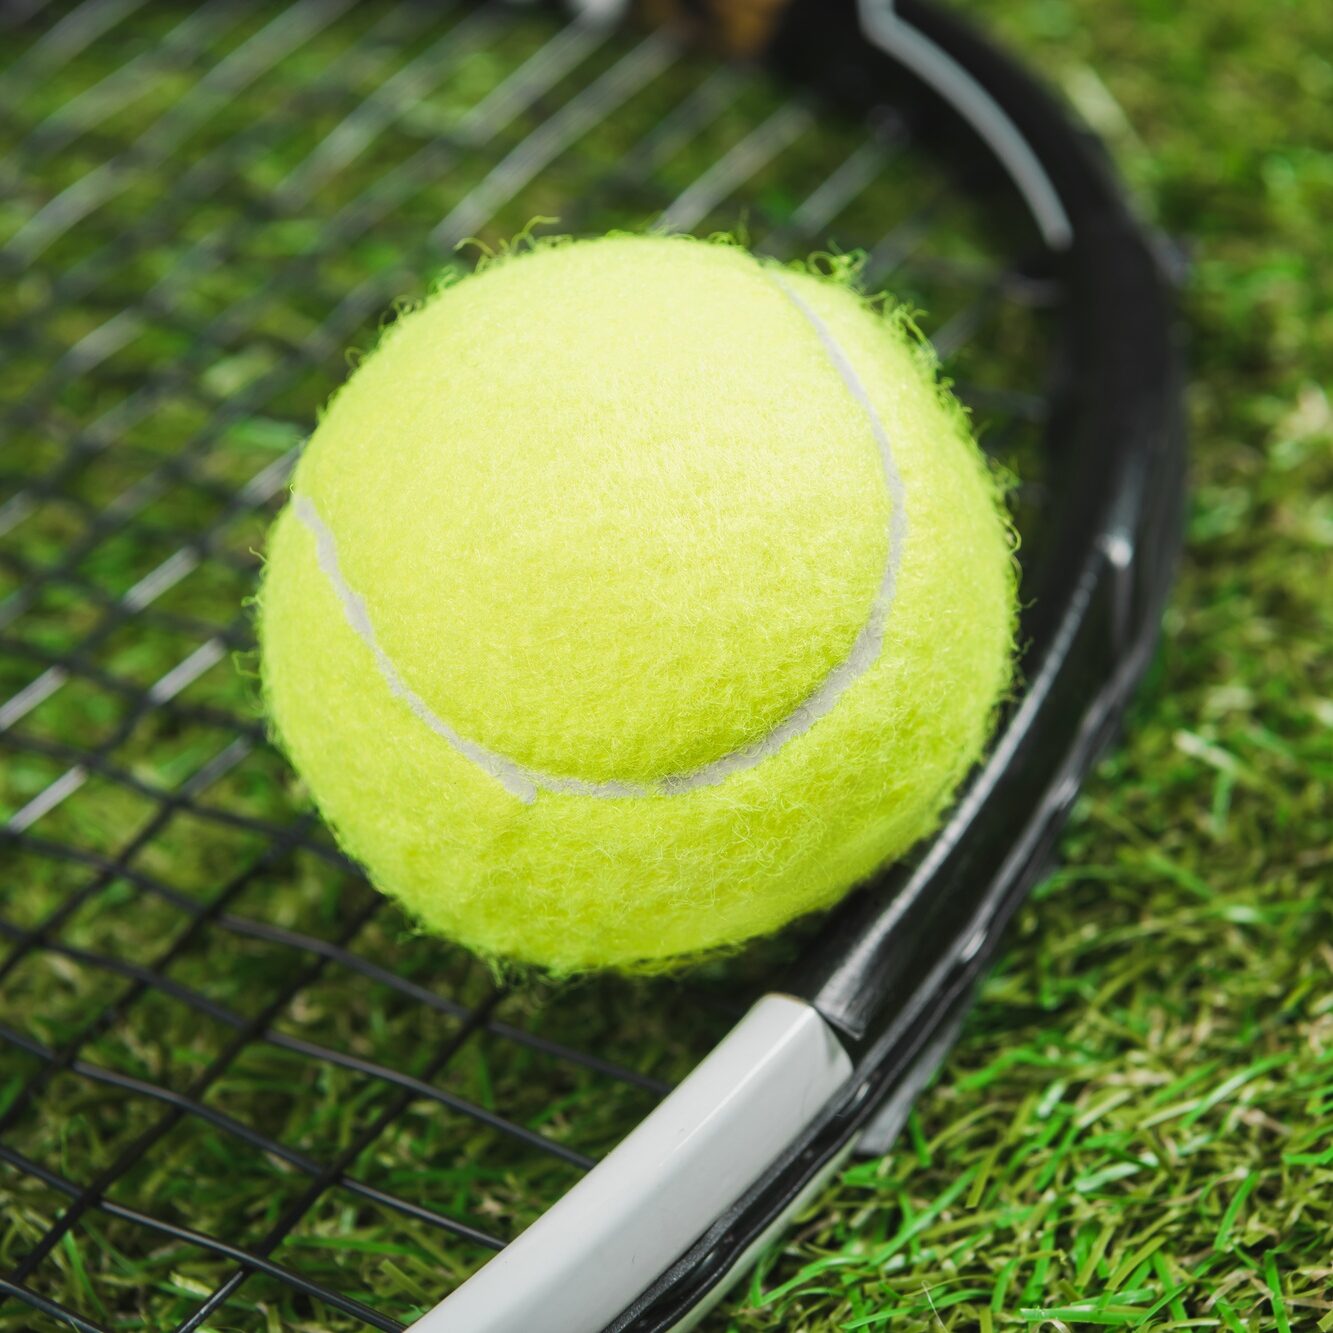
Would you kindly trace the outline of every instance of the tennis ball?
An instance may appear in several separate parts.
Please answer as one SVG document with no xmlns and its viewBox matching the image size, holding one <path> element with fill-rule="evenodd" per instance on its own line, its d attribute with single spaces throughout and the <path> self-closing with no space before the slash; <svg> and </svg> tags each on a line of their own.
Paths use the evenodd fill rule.
<svg viewBox="0 0 1333 1333">
<path fill-rule="evenodd" d="M 399 320 L 331 402 L 295 472 L 292 500 L 274 525 L 260 601 L 263 688 L 278 736 L 346 850 L 421 923 L 491 958 L 519 958 L 558 973 L 605 967 L 644 971 L 744 941 L 827 904 L 931 829 L 980 750 L 1009 677 L 1015 596 L 1008 529 L 985 463 L 904 319 L 883 316 L 842 282 L 760 262 L 737 246 L 673 238 L 612 237 L 546 246 L 489 264 Z"/>
</svg>

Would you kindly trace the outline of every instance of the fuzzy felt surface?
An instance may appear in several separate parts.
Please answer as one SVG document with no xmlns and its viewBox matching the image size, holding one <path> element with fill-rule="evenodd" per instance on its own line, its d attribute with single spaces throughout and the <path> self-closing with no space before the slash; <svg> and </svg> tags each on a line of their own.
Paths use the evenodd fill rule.
<svg viewBox="0 0 1333 1333">
<path fill-rule="evenodd" d="M 824 905 L 928 832 L 983 746 L 995 705 L 1009 684 L 1014 597 L 1011 551 L 994 481 L 903 322 L 880 314 L 841 282 L 763 265 L 736 246 L 662 238 L 618 237 L 543 247 L 486 267 L 399 321 L 331 403 L 298 466 L 294 497 L 272 531 L 260 616 L 265 692 L 276 731 L 345 847 L 425 924 L 489 956 L 521 959 L 560 973 L 603 967 L 638 968 L 735 944 Z M 498 765 L 540 778 L 533 791 L 497 778 Z"/>
</svg>

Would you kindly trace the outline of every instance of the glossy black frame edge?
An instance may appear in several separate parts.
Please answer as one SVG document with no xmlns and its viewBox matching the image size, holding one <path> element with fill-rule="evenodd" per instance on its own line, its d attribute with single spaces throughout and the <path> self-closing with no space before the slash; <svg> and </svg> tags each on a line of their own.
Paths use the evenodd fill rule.
<svg viewBox="0 0 1333 1333">
<path fill-rule="evenodd" d="M 1062 438 L 1055 462 L 1083 473 L 1060 522 L 1022 626 L 1026 691 L 1005 719 L 990 759 L 974 777 L 953 815 L 919 860 L 868 883 L 833 913 L 784 988 L 814 1004 L 846 1042 L 857 1064 L 846 1090 L 739 1201 L 607 1329 L 607 1333 L 663 1333 L 697 1306 L 904 1080 L 938 1055 L 937 1038 L 967 1005 L 1009 918 L 1047 865 L 1084 776 L 1116 733 L 1127 705 L 1153 654 L 1183 535 L 1185 463 L 1181 356 L 1176 341 L 1171 288 L 1157 240 L 1134 216 L 1102 148 L 1034 79 L 963 20 L 919 0 L 903 0 L 897 13 L 963 65 L 1000 102 L 1042 162 L 1073 224 L 1074 240 L 1067 252 L 1044 256 L 1069 291 L 1063 387 L 1049 430 Z M 969 126 L 910 70 L 866 42 L 852 2 L 795 4 L 767 57 L 783 73 L 864 114 L 875 108 L 878 89 L 894 86 L 894 111 L 906 108 L 916 137 L 945 140 L 969 170 L 985 153 Z"/>
<path fill-rule="evenodd" d="M 1182 527 L 1184 459 L 1179 357 L 1173 342 L 1170 291 L 1151 237 L 1134 217 L 1097 141 L 1073 126 L 1060 104 L 961 21 L 926 4 L 899 4 L 899 13 L 965 65 L 1004 106 L 1049 173 L 1074 228 L 1069 250 L 1044 257 L 1069 294 L 1064 325 L 1062 384 L 1057 388 L 1047 456 L 1054 467 L 1078 471 L 1078 485 L 1065 485 L 1038 583 L 1022 589 L 1030 604 L 1022 623 L 1024 693 L 1007 715 L 989 759 L 918 862 L 889 870 L 835 911 L 789 984 L 851 1042 L 863 1048 L 873 1041 L 884 1014 L 897 1013 L 944 954 L 946 942 L 984 923 L 986 903 L 1002 896 L 998 882 L 1022 874 L 1014 854 L 1041 829 L 1053 836 L 1148 662 L 1171 581 Z M 950 138 L 970 133 L 938 103 L 916 116 L 916 125 Z M 892 62 L 869 49 L 860 37 L 862 64 Z M 910 72 L 896 68 L 896 79 L 917 82 Z M 917 84 L 918 106 L 932 96 Z"/>
</svg>

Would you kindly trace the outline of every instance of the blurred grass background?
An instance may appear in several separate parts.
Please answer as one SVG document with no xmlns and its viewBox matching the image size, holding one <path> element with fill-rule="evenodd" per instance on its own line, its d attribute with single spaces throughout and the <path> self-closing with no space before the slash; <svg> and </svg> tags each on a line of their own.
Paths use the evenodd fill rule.
<svg viewBox="0 0 1333 1333">
<path fill-rule="evenodd" d="M 1192 256 L 1183 304 L 1190 342 L 1193 482 L 1188 549 L 1160 656 L 1122 744 L 1089 784 L 1064 843 L 1064 864 L 1022 913 L 959 1045 L 892 1155 L 850 1167 L 707 1326 L 711 1330 L 1191 1328 L 1333 1329 L 1333 809 L 1333 410 L 1333 267 L 1328 256 L 1333 200 L 1333 16 L 1326 6 L 1229 0 L 1204 5 L 1032 0 L 971 8 L 1057 86 L 1108 143 L 1148 215 Z M 45 583 L 1 667 L 0 699 L 25 686 L 44 659 L 93 642 L 97 666 L 23 719 L 29 737 L 118 747 L 135 779 L 174 788 L 229 739 L 228 718 L 254 701 L 225 653 L 186 690 L 184 713 L 137 715 L 132 699 L 217 626 L 228 649 L 241 646 L 264 515 L 227 509 L 229 497 L 291 446 L 340 371 L 344 335 L 327 357 L 256 412 L 229 421 L 219 442 L 151 500 L 135 530 L 95 544 L 66 577 Z M 107 450 L 70 476 L 67 498 L 25 525 L 0 569 L 0 595 L 20 597 L 29 575 L 59 564 L 105 498 L 133 487 L 216 412 L 283 370 L 277 347 L 310 339 L 322 316 L 313 289 L 263 301 L 264 266 L 315 246 L 319 230 L 297 216 L 255 226 L 245 264 L 210 270 L 207 243 L 181 309 L 119 352 L 116 376 L 62 385 L 53 420 L 60 429 L 90 416 L 144 376 L 180 359 L 180 388 L 132 432 L 135 450 Z M 561 1163 L 529 1164 L 503 1142 L 424 1107 L 355 1164 L 388 1189 L 425 1182 L 433 1197 L 523 1222 L 545 1187 L 557 1193 L 574 1177 Z M 136 1251 L 134 1229 L 93 1219 L 59 1247 L 35 1286 L 119 1328 L 168 1327 L 210 1290 L 216 1273 L 180 1246 Z M 135 959 L 262 847 L 263 840 L 183 815 L 150 840 L 136 866 L 176 887 L 182 902 L 149 900 L 116 880 L 61 928 L 66 944 Z M 308 1221 L 280 1255 L 316 1276 L 405 1313 L 480 1259 L 339 1201 Z M 374 1084 L 256 1045 L 216 1088 L 216 1104 L 318 1157 L 337 1151 L 379 1104 Z M 264 1225 L 298 1184 L 193 1124 L 142 1164 L 120 1188 L 230 1236 Z M 578 1151 L 601 1152 L 647 1104 L 582 1072 L 505 1062 L 485 1046 L 451 1068 L 448 1086 Z M 413 1070 L 449 1023 L 335 970 L 276 1022 L 287 1033 Z M 518 996 L 526 1022 L 669 1079 L 687 1068 L 711 1022 L 640 1000 L 633 1032 L 611 1021 L 624 993 L 611 984 L 587 986 L 562 1007 Z M 53 1087 L 22 1128 L 22 1147 L 77 1177 L 105 1161 L 147 1112 L 69 1077 Z M 90 1043 L 87 1058 L 175 1087 L 207 1064 L 220 1040 L 198 1015 L 155 996 L 136 1026 Z M 0 996 L 0 1016 L 57 1047 L 119 983 L 53 952 L 29 959 Z M 251 881 L 230 910 L 319 934 L 359 908 L 361 889 L 305 851 Z M 132 254 L 96 302 L 67 305 L 44 332 L 69 348 L 172 268 L 171 244 L 205 242 L 234 215 L 226 197 L 202 201 L 162 243 Z M 171 976 L 244 1013 L 261 1008 L 292 960 L 209 929 Z M 108 853 L 154 808 L 150 797 L 99 775 L 40 827 L 51 837 Z M 534 30 L 504 38 L 413 111 L 421 138 L 447 127 L 548 35 Z M 102 617 L 194 525 L 214 531 L 208 562 L 131 627 Z M 56 909 L 83 871 L 24 853 L 5 865 L 4 918 L 21 930 Z M 319 280 L 343 288 L 404 263 L 398 239 L 439 219 L 435 200 L 328 257 Z M 357 948 L 401 974 L 472 997 L 482 979 L 440 968 L 440 950 L 379 919 Z M 218 805 L 268 818 L 290 811 L 290 772 L 259 748 L 212 794 Z M 0 1267 L 22 1255 L 62 1202 L 0 1173 Z M 252 1281 L 217 1329 L 332 1328 L 327 1312 L 295 1313 L 275 1287 Z M 95 147 L 54 150 L 39 190 L 6 192 L 0 231 L 12 240 L 39 197 L 56 194 L 95 165 Z M 234 355 L 216 360 L 179 333 L 248 289 L 259 286 L 254 329 L 238 323 Z M 310 145 L 256 137 L 244 145 L 238 184 L 261 199 Z M 28 745 L 4 753 L 7 810 L 42 792 L 65 762 Z M 60 462 L 59 435 L 42 422 L 6 441 L 5 472 L 35 474 Z M 5 348 L 10 402 L 45 384 L 51 347 L 19 338 Z M 65 104 L 71 88 L 36 80 L 6 134 Z M 15 281 L 14 313 L 41 309 L 51 294 L 37 268 Z M 583 167 L 605 169 L 638 135 L 610 126 Z M 148 90 L 145 120 L 170 106 L 195 77 L 182 71 Z M 7 1049 L 0 1111 L 32 1071 Z M 313 79 L 336 46 L 312 44 L 291 59 Z M 716 150 L 702 143 L 675 162 L 683 187 Z M 223 139 L 246 112 L 239 98 L 202 131 Z M 43 1327 L 13 1301 L 0 1307 L 0 1329 Z M 134 182 L 127 217 L 153 208 L 152 181 Z M 87 55 L 81 77 L 123 59 L 107 43 Z M 358 331 L 385 303 L 375 297 L 347 323 Z M 939 317 L 951 294 L 911 293 Z M 577 198 L 580 180 L 554 178 L 551 192 Z M 55 258 L 83 262 L 77 234 Z M 348 77 L 384 77 L 362 56 Z"/>
</svg>

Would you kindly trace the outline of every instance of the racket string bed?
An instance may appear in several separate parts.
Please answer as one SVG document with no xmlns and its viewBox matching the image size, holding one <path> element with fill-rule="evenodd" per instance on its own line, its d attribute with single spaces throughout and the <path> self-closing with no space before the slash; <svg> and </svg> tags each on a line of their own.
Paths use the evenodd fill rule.
<svg viewBox="0 0 1333 1333">
<path fill-rule="evenodd" d="M 221 1120 L 198 1100 L 213 1077 L 225 1070 L 228 1058 L 248 1042 L 266 1037 L 262 1022 L 242 1023 L 238 1017 L 189 993 L 152 970 L 65 947 L 63 956 L 76 956 L 84 965 L 98 965 L 127 975 L 134 984 L 117 1005 L 104 1011 L 94 1026 L 100 1030 L 122 1017 L 140 991 L 154 985 L 164 993 L 192 1000 L 215 1018 L 238 1028 L 234 1042 L 191 1089 L 193 1096 L 182 1097 L 139 1080 L 118 1080 L 114 1072 L 77 1060 L 77 1050 L 93 1032 L 88 1030 L 56 1052 L 13 1032 L 8 1035 L 41 1059 L 46 1072 L 68 1067 L 103 1082 L 110 1080 L 165 1101 L 168 1108 L 152 1134 L 134 1142 L 117 1163 L 122 1167 L 152 1149 L 155 1139 L 168 1131 L 174 1118 L 182 1114 L 197 1114 L 217 1125 L 236 1126 L 235 1120 Z M 285 1269 L 267 1262 L 266 1255 L 286 1234 L 330 1182 L 346 1183 L 353 1190 L 493 1250 L 502 1242 L 477 1229 L 457 1223 L 430 1210 L 352 1180 L 335 1165 L 321 1165 L 258 1136 L 250 1136 L 256 1147 L 302 1166 L 312 1182 L 305 1198 L 288 1212 L 255 1249 L 219 1246 L 193 1234 L 189 1238 L 216 1253 L 240 1259 L 246 1270 L 254 1268 L 279 1276 L 319 1298 L 378 1327 L 398 1327 L 397 1321 L 386 1320 L 359 1303 L 345 1301 L 336 1291 L 300 1281 Z M 52 661 L 43 675 L 8 702 L 5 718 L 7 728 L 58 691 L 83 662 L 93 659 L 99 642 L 110 636 L 128 616 L 147 614 L 153 599 L 190 570 L 184 566 L 208 557 L 207 543 L 198 534 L 190 534 L 190 541 L 163 564 L 165 575 L 135 584 L 120 600 L 103 599 L 105 616 L 99 629 L 84 640 L 77 657 L 68 654 L 63 661 Z M 138 705 L 94 755 L 77 754 L 70 747 L 42 746 L 49 758 L 72 760 L 66 772 L 10 819 L 11 831 L 23 833 L 71 795 L 92 771 L 112 781 L 126 781 L 130 776 L 117 770 L 107 759 L 149 708 L 167 710 L 178 687 L 189 683 L 184 674 L 202 650 L 207 658 L 210 646 L 220 641 L 214 636 L 138 698 Z M 83 1189 L 7 1150 L 6 1158 L 70 1197 L 69 1207 L 14 1272 L 11 1289 L 26 1292 L 22 1280 L 89 1207 L 100 1207 L 151 1229 L 184 1236 L 138 1210 L 125 1210 L 109 1203 L 103 1195 L 116 1179 L 115 1168 L 104 1172 L 89 1186 Z M 18 960 L 25 952 L 51 943 L 45 938 L 112 876 L 127 871 L 136 846 L 132 843 L 119 858 L 100 868 L 83 893 L 71 896 L 39 929 L 26 932 L 6 931 L 16 946 L 9 959 Z M 131 495 L 112 502 L 81 544 L 72 551 L 64 564 L 46 574 L 48 583 L 69 582 L 82 557 L 103 541 L 116 524 L 133 522 L 136 496 Z M 343 961 L 359 961 L 340 947 L 354 937 L 362 922 L 354 921 L 341 939 L 328 942 L 286 933 L 284 943 L 311 955 L 317 960 L 300 980 L 270 1005 L 267 1014 L 277 1013 L 311 979 L 332 953 Z M 410 1077 L 365 1061 L 354 1061 L 359 1072 L 388 1081 L 397 1089 L 395 1099 L 380 1119 L 385 1124 L 410 1100 L 442 1095 L 424 1079 Z M 483 1006 L 468 1011 L 461 1032 L 429 1064 L 441 1066 L 478 1026 L 487 1023 L 499 993 Z M 234 508 L 268 499 L 281 482 L 287 460 L 280 460 L 281 470 L 271 467 L 242 492 Z M 173 459 L 158 469 L 146 486 L 140 483 L 139 494 L 146 497 L 178 481 L 191 479 L 188 467 Z M 187 790 L 178 798 L 166 793 L 154 793 L 143 784 L 135 784 L 142 794 L 157 797 L 162 803 L 159 815 L 145 829 L 147 837 L 179 807 L 187 806 L 194 792 Z M 275 1033 L 267 1033 L 269 1038 L 299 1052 L 306 1059 L 348 1060 L 339 1053 Z M 244 876 L 194 917 L 197 924 L 221 914 L 232 897 L 247 883 Z M 33 1076 L 23 1093 L 8 1109 L 7 1119 L 17 1119 L 25 1101 L 38 1093 L 50 1074 Z M 489 1124 L 506 1128 L 531 1145 L 543 1145 L 541 1137 L 476 1108 Z M 201 365 L 223 351 L 208 335 L 217 330 L 208 328 L 196 341 Z M 234 1277 L 200 1308 L 200 1320 L 227 1296 L 238 1280 Z M 228 925 L 252 934 L 264 931 L 264 923 L 229 916 Z M 187 929 L 159 961 L 162 966 L 169 964 L 173 955 L 187 947 L 193 933 Z M 590 1159 L 551 1143 L 550 1150 L 583 1168 Z M 239 760 L 247 744 L 240 741 L 223 752 L 229 764 Z M 37 495 L 8 504 L 9 515 L 38 503 Z M 6 607 L 6 621 L 12 624 L 25 607 L 12 603 Z M 29 581 L 23 603 L 35 601 L 41 586 Z M 368 303 L 380 303 L 385 295 L 382 287 L 366 296 Z M 453 1109 L 470 1107 L 464 1099 L 444 1096 Z M 167 383 L 167 391 L 181 382 L 187 372 L 178 371 Z M 254 406 L 264 402 L 264 390 L 278 387 L 266 384 L 254 396 Z M 30 420 L 42 419 L 29 402 L 23 415 Z M 604 1073 L 612 1067 L 606 1061 L 593 1060 L 592 1065 Z M 82 370 L 96 369 L 92 358 L 84 354 Z M 543 1043 L 549 1052 L 566 1053 L 557 1043 Z M 59 495 L 59 477 L 44 490 Z M 501 1026 L 497 1029 L 526 1039 L 527 1034 Z M 360 1136 L 367 1142 L 374 1137 L 375 1124 Z M 398 981 L 379 969 L 375 969 L 380 980 Z M 43 1302 L 53 1314 L 61 1311 L 54 1303 Z M 109 431 L 99 444 L 110 443 L 113 437 Z M 334 340 L 340 335 L 326 332 L 325 339 Z M 365 312 L 354 306 L 354 319 Z M 343 1156 L 355 1156 L 356 1145 Z M 179 905 L 183 895 L 171 893 Z M 68 471 L 76 472 L 81 458 Z M 234 631 L 227 636 L 233 641 L 238 637 Z M 280 831 L 264 830 L 282 838 Z M 253 736 L 255 727 L 245 729 Z"/>
<path fill-rule="evenodd" d="M 11 10 L 13 63 L 0 73 L 4 104 L 0 278 L 17 293 L 0 331 L 12 387 L 0 406 L 0 687 L 0 1095 L 1 1299 L 77 1328 L 199 1327 L 222 1312 L 256 1318 L 265 1304 L 330 1327 L 400 1328 L 507 1244 L 651 1111 L 746 1009 L 758 970 L 697 982 L 667 1022 L 637 983 L 608 981 L 534 1003 L 445 946 L 421 940 L 363 882 L 305 808 L 268 741 L 252 683 L 250 612 L 259 547 L 317 407 L 344 375 L 344 348 L 368 341 L 380 311 L 445 265 L 472 236 L 492 248 L 550 212 L 569 233 L 621 226 L 743 227 L 756 249 L 791 258 L 828 243 L 865 247 L 867 284 L 890 283 L 935 311 L 940 339 L 993 452 L 1024 464 L 1025 541 L 1040 549 L 1044 475 L 1039 446 L 1055 379 L 1045 331 L 1060 285 L 1030 277 L 1031 228 L 988 248 L 989 209 L 971 205 L 895 114 L 831 119 L 819 101 L 754 69 L 700 57 L 671 34 L 468 5 L 359 7 L 342 0 L 216 4 L 181 15 L 123 0 L 85 0 L 51 14 Z M 1003 357 L 968 353 L 999 326 L 1007 335 Z M 215 1195 L 232 1170 L 245 1200 L 229 1210 Z M 350 1108 L 339 1132 L 322 1138 L 329 1103 Z M 214 1227 L 191 1225 L 203 1195 Z"/>
</svg>

